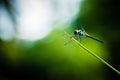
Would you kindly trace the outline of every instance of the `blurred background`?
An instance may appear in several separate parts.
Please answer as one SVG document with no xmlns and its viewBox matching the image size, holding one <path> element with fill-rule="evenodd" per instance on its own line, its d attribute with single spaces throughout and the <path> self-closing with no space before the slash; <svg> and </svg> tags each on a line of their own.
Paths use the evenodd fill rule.
<svg viewBox="0 0 120 80">
<path fill-rule="evenodd" d="M 63 45 L 71 40 L 63 33 L 66 31 L 72 35 L 74 30 L 80 28 L 81 24 L 87 33 L 104 41 L 105 43 L 103 44 L 88 38 L 83 37 L 81 43 L 96 54 L 103 58 L 103 59 L 109 63 L 114 67 L 120 71 L 120 50 L 119 52 L 120 46 L 120 6 L 118 0 L 0 0 L 0 80 L 21 80 L 25 79 L 30 80 L 120 80 L 120 76 L 114 71 L 94 57 L 81 48 L 80 48 L 71 42 L 65 46 Z"/>
</svg>

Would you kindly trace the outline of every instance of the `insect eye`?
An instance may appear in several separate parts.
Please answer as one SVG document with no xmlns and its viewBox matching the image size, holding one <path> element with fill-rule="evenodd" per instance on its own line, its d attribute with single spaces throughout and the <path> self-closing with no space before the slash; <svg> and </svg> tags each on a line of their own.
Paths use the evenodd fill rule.
<svg viewBox="0 0 120 80">
<path fill-rule="evenodd" d="M 77 31 L 75 29 L 74 34 L 77 35 Z"/>
</svg>

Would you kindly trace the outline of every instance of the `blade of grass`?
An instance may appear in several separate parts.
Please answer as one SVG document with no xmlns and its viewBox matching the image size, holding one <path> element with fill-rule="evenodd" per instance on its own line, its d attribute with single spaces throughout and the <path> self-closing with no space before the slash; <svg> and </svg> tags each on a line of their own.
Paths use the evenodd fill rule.
<svg viewBox="0 0 120 80">
<path fill-rule="evenodd" d="M 90 50 L 84 46 L 82 44 L 69 34 L 70 33 L 65 32 L 66 35 L 77 45 L 81 48 L 82 48 L 93 56 L 100 60 L 100 61 L 109 67 L 120 75 L 120 71 L 119 71 L 112 66 L 100 57 Z"/>
</svg>

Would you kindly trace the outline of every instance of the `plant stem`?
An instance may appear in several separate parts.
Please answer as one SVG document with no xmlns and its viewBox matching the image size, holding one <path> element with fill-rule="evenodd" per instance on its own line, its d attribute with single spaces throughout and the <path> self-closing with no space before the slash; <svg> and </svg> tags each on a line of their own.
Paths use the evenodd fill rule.
<svg viewBox="0 0 120 80">
<path fill-rule="evenodd" d="M 66 32 L 65 33 L 74 43 L 80 47 L 81 47 L 93 56 L 100 60 L 100 61 L 109 67 L 120 75 L 120 71 L 119 71 L 113 67 L 108 63 L 100 57 L 87 48 L 84 46 L 78 41 L 76 39 Z"/>
</svg>

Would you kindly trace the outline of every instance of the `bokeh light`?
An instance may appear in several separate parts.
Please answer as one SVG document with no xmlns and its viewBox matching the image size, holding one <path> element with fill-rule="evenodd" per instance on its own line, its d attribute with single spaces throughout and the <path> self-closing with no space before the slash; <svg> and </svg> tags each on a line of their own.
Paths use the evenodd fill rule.
<svg viewBox="0 0 120 80">
<path fill-rule="evenodd" d="M 103 59 L 117 69 L 120 70 L 120 62 L 119 53 L 120 37 L 119 24 L 120 26 L 119 19 L 120 21 L 119 12 L 119 5 L 112 0 L 0 0 L 0 80 L 32 80 L 88 80 L 119 80 L 120 78 L 118 74 L 93 56 L 88 53 L 87 51 L 76 45 L 64 34 L 64 31 L 68 32 L 71 36 L 75 37 L 73 33 L 75 29 L 80 29 L 80 26 L 82 26 L 88 34 L 97 38 L 105 42 L 103 44 L 98 42 L 92 39 L 85 36 L 82 37 L 81 42 L 79 38 L 78 40 L 83 45 L 97 55 Z M 63 45 L 68 42 L 70 42 L 66 45 Z"/>
<path fill-rule="evenodd" d="M 33 1 L 29 0 L 27 1 L 23 0 L 19 0 L 21 1 L 16 1 L 18 7 L 19 13 L 20 11 L 18 18 L 18 38 L 20 38 L 26 40 L 37 40 L 41 38 L 43 38 L 49 34 L 53 29 L 53 27 L 51 26 L 55 25 L 56 22 L 59 21 L 62 23 L 67 24 L 71 22 L 69 21 L 72 21 L 78 13 L 79 9 L 79 5 L 80 1 L 78 0 L 71 1 L 67 0 L 56 0 L 58 1 L 52 0 L 43 0 L 45 1 L 41 0 L 42 1 L 36 0 Z"/>
</svg>

